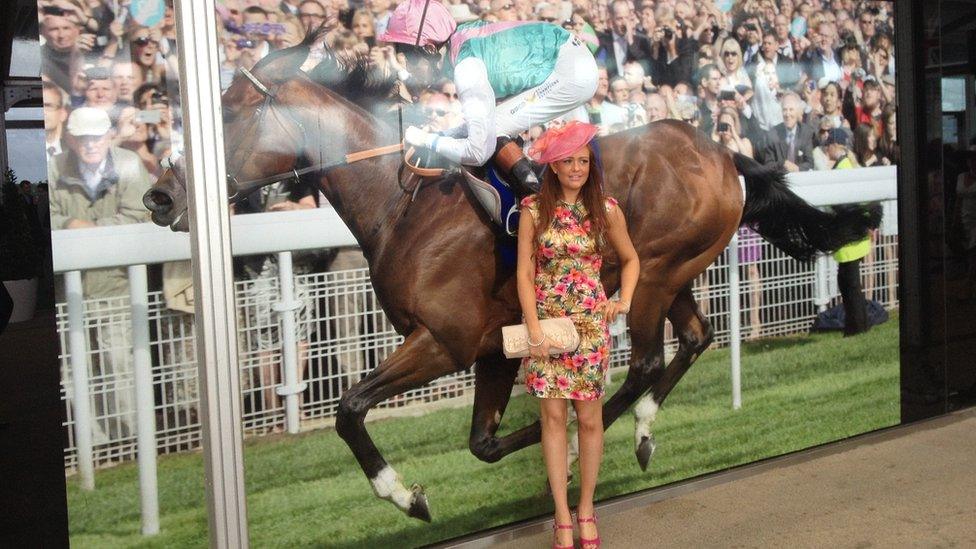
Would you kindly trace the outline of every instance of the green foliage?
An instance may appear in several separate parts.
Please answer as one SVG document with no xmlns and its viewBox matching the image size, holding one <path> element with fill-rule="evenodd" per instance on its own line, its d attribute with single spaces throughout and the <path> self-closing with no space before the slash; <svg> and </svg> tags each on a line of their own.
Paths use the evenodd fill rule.
<svg viewBox="0 0 976 549">
<path fill-rule="evenodd" d="M 492 464 L 481 463 L 466 449 L 471 406 L 419 416 L 382 420 L 366 424 L 377 445 L 408 486 L 416 481 L 426 485 L 434 520 L 431 525 L 407 518 L 389 503 L 376 498 L 349 450 L 332 429 L 292 436 L 271 436 L 247 441 L 245 456 L 247 503 L 251 544 L 256 547 L 413 547 L 520 520 L 551 514 L 540 449 L 535 445 Z M 709 351 L 691 368 L 660 411 L 654 429 L 659 448 L 647 472 L 641 472 L 634 457 L 633 420 L 626 414 L 607 431 L 605 456 L 597 494 L 598 500 L 654 487 L 894 425 L 899 421 L 899 355 L 898 317 L 864 335 L 846 339 L 834 334 L 769 339 L 743 345 L 743 407 L 732 411 L 728 349 Z M 161 535 L 146 539 L 139 534 L 138 471 L 133 463 L 98 472 L 95 492 L 83 492 L 73 477 L 68 482 L 71 542 L 74 547 L 206 547 L 208 537 L 201 454 L 192 453 L 159 458 Z M 537 401 L 520 395 L 509 404 L 500 433 L 510 432 L 537 419 Z M 579 487 L 574 483 L 569 497 L 575 502 Z M 616 374 L 612 391 L 623 380 L 623 374 Z"/>
<path fill-rule="evenodd" d="M 38 273 L 40 257 L 36 244 L 33 239 L 28 218 L 28 213 L 17 186 L 17 179 L 13 170 L 8 167 L 3 180 L 2 195 L 2 212 L 0 212 L 0 280 L 16 280 L 34 278 Z"/>
</svg>

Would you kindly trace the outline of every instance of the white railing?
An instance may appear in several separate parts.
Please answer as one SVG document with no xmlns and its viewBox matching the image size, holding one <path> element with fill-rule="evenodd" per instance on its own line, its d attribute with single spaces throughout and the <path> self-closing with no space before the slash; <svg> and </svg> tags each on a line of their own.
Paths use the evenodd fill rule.
<svg viewBox="0 0 976 549">
<path fill-rule="evenodd" d="M 94 488 L 93 467 L 138 457 L 144 513 L 155 509 L 155 452 L 183 451 L 200 445 L 192 316 L 167 309 L 159 292 L 146 292 L 145 265 L 190 259 L 189 236 L 147 224 L 53 232 L 55 271 L 64 274 L 67 302 L 58 306 L 64 371 L 62 387 L 67 413 L 66 469 L 77 471 L 83 487 Z M 306 304 L 314 309 L 306 316 L 308 340 L 297 342 L 295 314 L 281 314 L 272 326 L 238 323 L 245 430 L 257 434 L 282 427 L 297 433 L 302 421 L 331 419 L 342 392 L 398 346 L 403 339 L 393 331 L 373 295 L 366 268 L 295 276 L 291 269 L 292 251 L 350 246 L 356 242 L 333 210 L 325 209 L 251 215 L 232 218 L 233 255 L 278 254 L 278 279 L 237 283 L 239 318 L 246 319 L 256 307 L 273 307 L 280 313 L 292 311 L 300 287 Z M 826 257 L 809 266 L 796 263 L 764 242 L 733 244 L 695 284 L 695 294 L 716 329 L 716 343 L 733 345 L 733 407 L 738 407 L 738 343 L 742 339 L 807 331 L 812 316 L 837 296 L 833 262 Z M 792 175 L 789 182 L 802 197 L 817 205 L 883 200 L 887 216 L 871 258 L 862 269 L 865 287 L 887 306 L 896 306 L 897 232 L 894 167 Z M 129 267 L 130 295 L 106 300 L 82 300 L 81 270 L 120 266 Z M 473 374 L 462 372 L 387 401 L 383 408 L 454 397 L 473 387 Z M 131 349 L 105 346 L 100 333 L 114 329 L 130 332 Z M 263 331 L 277 327 L 280 338 L 273 350 L 256 351 L 250 342 Z M 630 355 L 627 333 L 616 336 L 612 366 L 625 366 Z M 116 355 L 127 355 L 133 366 L 118 372 L 105 367 Z M 256 296 L 252 285 L 261 283 L 271 290 Z M 739 257 L 745 247 L 752 247 L 740 268 Z M 668 349 L 677 346 L 668 326 Z M 135 401 L 135 411 L 122 404 Z M 285 399 L 279 405 L 274 392 Z"/>
</svg>

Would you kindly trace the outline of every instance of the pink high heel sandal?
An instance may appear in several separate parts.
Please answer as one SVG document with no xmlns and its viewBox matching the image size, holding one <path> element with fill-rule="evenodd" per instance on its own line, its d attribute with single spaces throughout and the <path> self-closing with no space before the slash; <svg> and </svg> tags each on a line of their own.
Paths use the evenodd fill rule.
<svg viewBox="0 0 976 549">
<path fill-rule="evenodd" d="M 573 530 L 573 524 L 558 524 L 554 518 L 553 527 L 553 533 L 554 537 L 553 542 L 553 549 L 575 549 L 575 545 L 571 543 L 572 544 L 566 545 L 559 545 L 557 539 L 558 530 L 562 530 L 566 529 Z"/>
<path fill-rule="evenodd" d="M 581 534 L 579 541 L 583 549 L 601 548 L 601 540 L 598 534 L 596 538 L 590 539 L 583 538 Z M 580 525 L 584 523 L 592 523 L 596 524 L 596 515 L 586 518 L 582 518 L 577 513 L 577 524 Z"/>
</svg>

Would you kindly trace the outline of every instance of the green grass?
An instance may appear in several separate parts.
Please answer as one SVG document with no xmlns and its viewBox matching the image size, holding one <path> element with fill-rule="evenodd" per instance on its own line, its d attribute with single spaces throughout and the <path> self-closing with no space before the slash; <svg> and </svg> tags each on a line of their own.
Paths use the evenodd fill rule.
<svg viewBox="0 0 976 549">
<path fill-rule="evenodd" d="M 429 525 L 407 518 L 387 502 L 376 499 L 347 447 L 332 430 L 248 440 L 245 455 L 247 502 L 251 544 L 256 547 L 294 547 L 415 546 L 551 512 L 551 502 L 544 492 L 544 471 L 538 445 L 518 452 L 493 465 L 480 462 L 466 450 L 471 407 L 433 412 L 423 417 L 380 420 L 366 425 L 380 449 L 409 485 L 418 481 L 426 486 L 434 521 Z M 659 448 L 648 471 L 641 473 L 633 453 L 633 418 L 627 413 L 607 431 L 605 459 L 597 495 L 600 499 L 660 485 L 896 424 L 899 420 L 899 370 L 898 317 L 860 337 L 843 339 L 837 334 L 768 339 L 744 345 L 742 375 L 743 407 L 731 411 L 729 356 L 727 349 L 707 351 L 679 384 L 658 415 L 654 431 Z M 201 454 L 163 455 L 159 460 L 161 534 L 152 538 L 141 537 L 137 469 L 132 463 L 98 472 L 94 492 L 81 491 L 74 477 L 68 481 L 71 544 L 76 547 L 204 547 L 208 540 Z M 501 429 L 504 433 L 535 420 L 538 403 L 522 395 L 512 400 Z"/>
</svg>

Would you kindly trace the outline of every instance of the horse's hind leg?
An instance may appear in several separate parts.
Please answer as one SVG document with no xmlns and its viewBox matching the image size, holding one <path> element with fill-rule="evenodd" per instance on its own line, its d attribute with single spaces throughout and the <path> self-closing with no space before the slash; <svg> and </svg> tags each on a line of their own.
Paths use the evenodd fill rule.
<svg viewBox="0 0 976 549">
<path fill-rule="evenodd" d="M 640 400 L 634 408 L 636 453 L 641 469 L 645 471 L 655 449 L 655 443 L 651 428 L 660 405 L 685 373 L 712 341 L 714 336 L 713 328 L 694 299 L 690 284 L 677 295 L 668 313 L 679 342 L 678 350 L 659 379 L 653 384 L 649 393 Z"/>
<path fill-rule="evenodd" d="M 403 485 L 397 473 L 384 459 L 374 444 L 363 424 L 367 411 L 387 398 L 423 385 L 432 380 L 456 370 L 456 364 L 445 348 L 440 345 L 425 327 L 419 327 L 407 337 L 404 343 L 392 354 L 358 383 L 351 387 L 340 399 L 336 416 L 336 431 L 349 446 L 370 482 L 375 493 L 380 498 L 389 500 L 409 516 L 430 522 L 430 514 L 423 488 L 416 484 L 409 490 Z"/>
<path fill-rule="evenodd" d="M 496 432 L 511 396 L 514 380 L 518 372 L 520 361 L 516 359 L 507 359 L 502 355 L 494 355 L 479 359 L 475 369 L 475 393 L 469 445 L 471 453 L 479 459 L 489 463 L 498 461 L 503 455 Z"/>
</svg>

